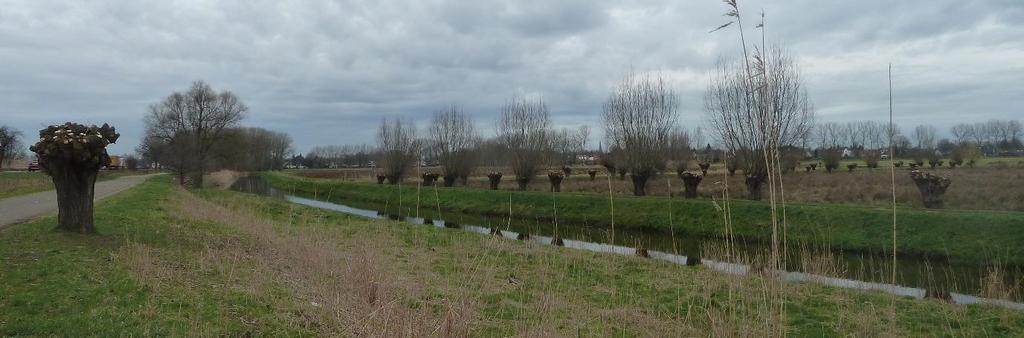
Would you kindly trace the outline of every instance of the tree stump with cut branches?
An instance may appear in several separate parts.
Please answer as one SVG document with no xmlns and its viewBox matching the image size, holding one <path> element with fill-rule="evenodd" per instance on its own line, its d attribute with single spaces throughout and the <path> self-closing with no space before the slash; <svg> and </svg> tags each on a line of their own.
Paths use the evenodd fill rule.
<svg viewBox="0 0 1024 338">
<path fill-rule="evenodd" d="M 500 182 L 502 177 L 502 173 L 498 172 L 492 172 L 487 175 L 489 182 L 489 186 L 491 190 L 498 190 Z"/>
<path fill-rule="evenodd" d="M 923 201 L 925 207 L 934 209 L 941 208 L 944 206 L 943 197 L 946 190 L 951 183 L 949 178 L 929 173 L 922 172 L 918 170 L 914 170 L 909 174 L 922 195 Z"/>
<path fill-rule="evenodd" d="M 434 186 L 440 176 L 440 174 L 436 173 L 425 173 L 421 175 L 422 179 L 422 185 L 425 186 Z"/>
<path fill-rule="evenodd" d="M 753 200 L 761 200 L 761 188 L 763 184 L 767 181 L 767 176 L 761 175 L 746 175 L 744 178 L 744 182 L 748 192 L 748 199 Z"/>
<path fill-rule="evenodd" d="M 68 122 L 63 125 L 56 125 L 40 130 L 40 140 L 29 149 L 37 154 L 41 171 L 51 177 L 56 190 L 58 207 L 58 229 L 71 232 L 88 233 L 96 232 L 93 217 L 94 188 L 99 169 L 111 162 L 105 146 L 116 142 L 120 135 L 108 123 L 100 127 Z"/>
<path fill-rule="evenodd" d="M 550 184 L 550 192 L 560 192 L 560 186 L 562 182 L 565 177 L 563 173 L 557 171 L 549 172 L 548 176 Z"/>
<path fill-rule="evenodd" d="M 701 171 L 702 175 L 706 176 L 711 164 L 707 162 L 702 162 L 698 164 L 698 165 Z"/>
<path fill-rule="evenodd" d="M 697 198 L 697 190 L 698 186 L 702 180 L 703 176 L 688 172 L 679 172 L 678 175 L 684 182 L 684 198 Z"/>
<path fill-rule="evenodd" d="M 595 170 L 589 170 L 588 173 L 590 180 L 590 181 L 594 181 L 597 173 L 599 171 Z"/>
</svg>

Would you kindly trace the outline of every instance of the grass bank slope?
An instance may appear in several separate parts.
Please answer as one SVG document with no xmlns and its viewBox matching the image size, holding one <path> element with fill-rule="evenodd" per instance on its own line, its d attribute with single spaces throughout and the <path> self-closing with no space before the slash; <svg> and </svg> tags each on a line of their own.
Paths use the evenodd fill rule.
<svg viewBox="0 0 1024 338">
<path fill-rule="evenodd" d="M 608 196 L 597 194 L 494 191 L 468 188 L 430 188 L 417 191 L 415 185 L 402 187 L 305 178 L 278 173 L 264 173 L 264 177 L 277 189 L 307 196 L 317 195 L 321 199 L 330 198 L 336 202 L 359 201 L 385 206 L 393 213 L 402 205 L 402 214 L 411 214 L 418 203 L 424 209 L 440 208 L 445 211 L 480 215 L 507 216 L 511 205 L 513 217 L 530 220 L 553 218 L 555 204 L 559 222 L 610 227 L 612 210 Z M 1024 222 L 1024 213 L 1014 212 L 944 210 L 938 211 L 900 208 L 898 212 L 897 239 L 899 253 L 923 255 L 970 263 L 986 264 L 997 260 L 1011 264 L 1024 264 Z M 892 209 L 840 205 L 788 203 L 786 209 L 789 242 L 819 243 L 834 248 L 875 252 L 891 251 Z M 616 196 L 614 202 L 615 225 L 620 228 L 639 228 L 666 231 L 672 226 L 677 232 L 714 236 L 721 235 L 723 227 L 722 202 L 709 199 L 686 200 L 663 197 L 628 197 Z M 770 240 L 770 210 L 766 202 L 732 200 L 731 204 L 735 234 L 749 240 Z"/>
<path fill-rule="evenodd" d="M 525 335 L 646 336 L 743 335 L 762 331 L 766 321 L 761 278 L 719 274 L 701 267 L 687 267 L 642 258 L 608 255 L 515 241 L 459 231 L 360 218 L 292 205 L 279 200 L 220 190 L 189 192 L 173 187 L 169 178 L 159 177 L 99 204 L 96 216 L 100 235 L 85 236 L 56 233 L 53 218 L 12 226 L 0 234 L 0 335 L 115 336 L 129 335 L 408 336 L 412 335 L 491 336 Z M 884 294 L 791 283 L 785 289 L 787 330 L 792 336 L 887 335 L 1024 336 L 1024 312 L 984 306 L 958 306 L 940 302 L 893 298 Z"/>
</svg>

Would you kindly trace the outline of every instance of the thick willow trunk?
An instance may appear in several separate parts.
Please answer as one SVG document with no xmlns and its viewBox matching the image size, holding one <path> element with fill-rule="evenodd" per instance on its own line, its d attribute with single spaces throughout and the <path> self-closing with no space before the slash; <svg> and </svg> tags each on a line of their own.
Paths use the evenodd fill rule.
<svg viewBox="0 0 1024 338">
<path fill-rule="evenodd" d="M 491 190 L 498 190 L 499 186 L 502 176 L 502 174 L 498 173 L 491 173 L 489 174 L 488 175 L 489 185 Z"/>
<path fill-rule="evenodd" d="M 923 203 L 926 208 L 934 209 L 943 208 L 944 204 L 943 197 L 948 187 L 951 183 L 950 179 L 942 176 L 921 172 L 916 170 L 911 172 L 911 178 L 920 191 L 923 199 Z"/>
<path fill-rule="evenodd" d="M 530 179 L 529 177 L 516 177 L 517 187 L 518 185 L 518 190 L 522 191 L 526 191 L 527 190 Z"/>
<path fill-rule="evenodd" d="M 560 192 L 560 187 L 563 180 L 564 176 L 557 173 L 552 173 L 547 176 L 549 176 L 550 186 L 550 191 L 553 192 Z"/>
<path fill-rule="evenodd" d="M 437 180 L 438 176 L 439 175 L 431 173 L 421 174 L 422 182 L 422 186 L 433 186 Z"/>
<path fill-rule="evenodd" d="M 454 186 L 455 183 L 457 178 L 457 175 L 451 174 L 449 175 L 445 175 L 443 178 L 443 186 L 446 187 L 450 187 Z"/>
<path fill-rule="evenodd" d="M 697 175 L 687 172 L 683 172 L 678 175 L 684 181 L 684 198 L 697 198 L 698 186 L 702 180 L 703 176 Z"/>
<path fill-rule="evenodd" d="M 98 171 L 92 170 L 80 172 L 68 167 L 69 169 L 51 173 L 57 196 L 58 210 L 58 229 L 65 231 L 84 233 L 90 233 L 95 232 L 95 227 L 93 217 L 94 189 Z"/>
<path fill-rule="evenodd" d="M 745 177 L 745 184 L 748 191 L 748 199 L 753 200 L 761 200 L 761 188 L 766 179 L 764 176 L 756 175 L 749 175 Z"/>
<path fill-rule="evenodd" d="M 646 196 L 646 184 L 650 176 L 648 175 L 637 175 L 635 174 L 631 176 L 633 184 L 634 192 L 634 196 Z"/>
</svg>

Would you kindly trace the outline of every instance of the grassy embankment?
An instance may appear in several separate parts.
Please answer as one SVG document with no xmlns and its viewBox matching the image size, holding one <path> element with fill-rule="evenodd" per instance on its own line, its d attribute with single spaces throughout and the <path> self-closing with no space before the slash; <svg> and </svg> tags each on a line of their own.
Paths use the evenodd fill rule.
<svg viewBox="0 0 1024 338">
<path fill-rule="evenodd" d="M 53 190 L 53 184 L 50 177 L 39 172 L 0 172 L 0 198 L 3 198 L 49 190 Z M 103 170 L 98 174 L 97 181 L 109 180 L 123 176 L 144 174 L 144 172 L 122 170 L 118 171 L 109 171 Z"/>
<path fill-rule="evenodd" d="M 989 211 L 937 211 L 900 208 L 897 213 L 897 244 L 899 253 L 945 258 L 961 262 L 983 264 L 999 261 L 1014 265 L 1024 264 L 1024 224 L 1024 213 Z M 891 251 L 892 209 L 840 205 L 788 203 L 786 209 L 788 241 L 818 244 L 838 249 L 877 252 Z M 439 207 L 446 212 L 508 216 L 510 195 L 514 217 L 530 220 L 549 219 L 554 215 L 551 193 L 495 191 L 467 188 L 440 188 L 435 191 L 427 188 L 417 197 L 415 186 L 405 186 L 401 201 L 402 214 L 412 214 L 418 199 L 423 211 Z M 399 187 L 393 186 L 304 178 L 278 173 L 268 173 L 263 176 L 281 190 L 308 196 L 318 193 L 320 199 L 330 198 L 337 202 L 355 201 L 386 205 L 395 213 L 399 204 Z M 617 196 L 614 201 L 615 225 L 620 228 L 637 228 L 667 231 L 669 227 L 669 200 L 665 197 L 633 197 Z M 706 199 L 686 200 L 672 199 L 672 225 L 676 232 L 714 236 L 721 235 L 723 227 L 722 203 Z M 560 223 L 609 227 L 611 221 L 608 195 L 587 193 L 559 193 L 556 197 L 558 219 Z M 746 240 L 769 240 L 771 233 L 768 203 L 733 199 L 731 204 L 735 233 Z"/>
<path fill-rule="evenodd" d="M 95 216 L 101 234 L 85 236 L 53 232 L 54 217 L 10 227 L 0 233 L 0 335 L 113 336 L 173 335 L 366 336 L 449 335 L 499 336 L 516 335 L 648 336 L 745 335 L 761 331 L 766 319 L 761 278 L 719 274 L 701 267 L 689 267 L 635 257 L 608 255 L 515 241 L 459 231 L 365 219 L 291 205 L 277 200 L 227 191 L 206 190 L 194 193 L 174 188 L 169 177 L 159 177 L 100 203 Z M 984 306 L 959 306 L 932 300 L 895 299 L 883 294 L 792 283 L 786 289 L 786 323 L 791 336 L 880 335 L 1016 336 L 1024 334 L 1024 312 Z"/>
</svg>

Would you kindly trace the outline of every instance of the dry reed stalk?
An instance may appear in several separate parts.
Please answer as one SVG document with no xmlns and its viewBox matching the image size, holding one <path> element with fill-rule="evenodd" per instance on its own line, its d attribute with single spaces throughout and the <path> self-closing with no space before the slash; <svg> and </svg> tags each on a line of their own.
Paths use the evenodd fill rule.
<svg viewBox="0 0 1024 338">
<path fill-rule="evenodd" d="M 347 249 L 324 239 L 330 237 L 315 230 L 286 235 L 279 233 L 271 220 L 251 216 L 259 213 L 253 210 L 233 210 L 216 206 L 189 195 L 182 198 L 180 210 L 186 217 L 199 221 L 207 221 L 231 226 L 253 240 L 248 244 L 211 247 L 207 260 L 231 280 L 240 272 L 239 268 L 254 263 L 257 272 L 250 281 L 241 284 L 257 288 L 264 283 L 285 283 L 313 305 L 309 311 L 318 314 L 312 319 L 321 332 L 360 336 L 426 335 L 443 327 L 450 332 L 467 332 L 455 326 L 467 326 L 452 319 L 462 316 L 449 313 L 440 318 L 422 308 L 417 310 L 406 306 L 404 299 L 415 298 L 415 284 L 405 284 L 386 277 L 394 274 L 379 247 L 357 240 Z M 310 226 L 308 217 L 303 227 Z"/>
</svg>

